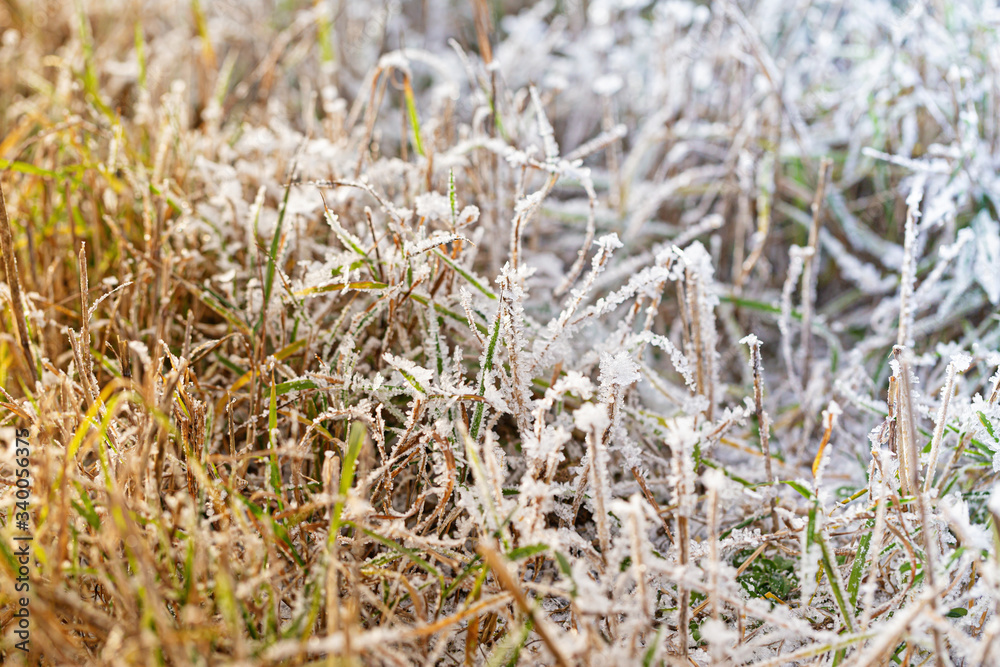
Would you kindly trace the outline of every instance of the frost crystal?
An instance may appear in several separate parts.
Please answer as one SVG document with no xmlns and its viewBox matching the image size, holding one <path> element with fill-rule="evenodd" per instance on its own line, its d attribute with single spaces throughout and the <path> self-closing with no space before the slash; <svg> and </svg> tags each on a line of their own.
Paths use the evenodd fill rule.
<svg viewBox="0 0 1000 667">
<path fill-rule="evenodd" d="M 602 386 L 609 386 L 624 387 L 636 382 L 640 379 L 639 367 L 627 352 L 622 351 L 615 354 L 603 353 L 601 357 L 600 370 L 600 381 Z"/>
<path fill-rule="evenodd" d="M 607 409 L 604 405 L 591 403 L 584 403 L 584 404 L 573 413 L 574 423 L 578 429 L 587 433 L 594 432 L 599 434 L 604 432 L 611 423 L 607 413 Z"/>
<path fill-rule="evenodd" d="M 416 215 L 419 217 L 424 217 L 430 220 L 449 220 L 451 216 L 451 210 L 448 198 L 436 192 L 430 192 L 416 197 Z"/>
<path fill-rule="evenodd" d="M 990 217 L 988 211 L 984 209 L 973 221 L 972 228 L 977 240 L 977 247 L 975 263 L 975 274 L 978 281 L 985 291 L 991 303 L 995 305 L 1000 304 L 1000 263 L 1000 223 Z"/>
</svg>

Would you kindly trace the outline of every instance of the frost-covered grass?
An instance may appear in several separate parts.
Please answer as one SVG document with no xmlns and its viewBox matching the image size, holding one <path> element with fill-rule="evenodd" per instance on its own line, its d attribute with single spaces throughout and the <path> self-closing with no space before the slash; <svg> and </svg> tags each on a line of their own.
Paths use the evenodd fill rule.
<svg viewBox="0 0 1000 667">
<path fill-rule="evenodd" d="M 635 0 L 444 2 L 22 0 L 0 4 L 0 166 L 11 235 L 1 250 L 20 275 L 4 284 L 0 362 L 5 450 L 0 465 L 0 658 L 32 664 L 667 665 L 982 665 L 1000 659 L 1000 496 L 994 491 L 1000 462 L 1000 14 L 991 2 L 643 2 Z M 14 426 L 31 430 L 31 656 L 14 648 Z"/>
</svg>

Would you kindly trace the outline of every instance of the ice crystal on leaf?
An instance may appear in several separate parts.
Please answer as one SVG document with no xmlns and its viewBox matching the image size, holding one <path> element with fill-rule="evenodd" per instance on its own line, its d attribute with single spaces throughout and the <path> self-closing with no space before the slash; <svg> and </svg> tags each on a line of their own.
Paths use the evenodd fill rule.
<svg viewBox="0 0 1000 667">
<path fill-rule="evenodd" d="M 627 352 L 622 351 L 615 354 L 604 353 L 601 357 L 599 381 L 602 387 L 613 388 L 621 388 L 626 387 L 638 381 L 640 377 L 638 366 Z"/>
</svg>

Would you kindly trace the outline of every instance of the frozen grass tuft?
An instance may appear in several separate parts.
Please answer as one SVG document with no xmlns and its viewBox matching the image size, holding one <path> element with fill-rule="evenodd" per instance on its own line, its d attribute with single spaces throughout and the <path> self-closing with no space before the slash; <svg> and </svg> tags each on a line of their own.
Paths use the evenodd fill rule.
<svg viewBox="0 0 1000 667">
<path fill-rule="evenodd" d="M 986 2 L 897 3 L 671 2 L 199 2 L 77 2 L 6 2 L 0 9 L 0 249 L 4 257 L 0 350 L 3 450 L 0 459 L 0 660 L 27 664 L 704 665 L 981 665 L 996 661 L 1000 596 L 1000 325 L 1000 14 Z M 16 648 L 18 503 L 14 427 L 30 432 L 30 654 Z"/>
</svg>

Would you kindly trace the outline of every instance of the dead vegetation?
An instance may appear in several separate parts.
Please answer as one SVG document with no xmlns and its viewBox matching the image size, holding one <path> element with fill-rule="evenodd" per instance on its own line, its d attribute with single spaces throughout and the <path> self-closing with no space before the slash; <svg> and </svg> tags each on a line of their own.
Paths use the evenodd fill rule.
<svg viewBox="0 0 1000 667">
<path fill-rule="evenodd" d="M 31 664 L 352 664 L 765 665 L 988 664 L 1000 629 L 994 458 L 1000 448 L 998 142 L 1000 16 L 971 3 L 819 3 L 800 13 L 785 2 L 385 3 L 191 1 L 178 19 L 176 3 L 103 0 L 66 3 L 6 1 L 0 8 L 0 162 L 5 202 L 0 235 L 5 271 L 0 359 L 4 431 L 31 431 Z M 11 634 L 14 599 L 14 452 L 0 457 L 0 657 L 22 660 Z"/>
</svg>

